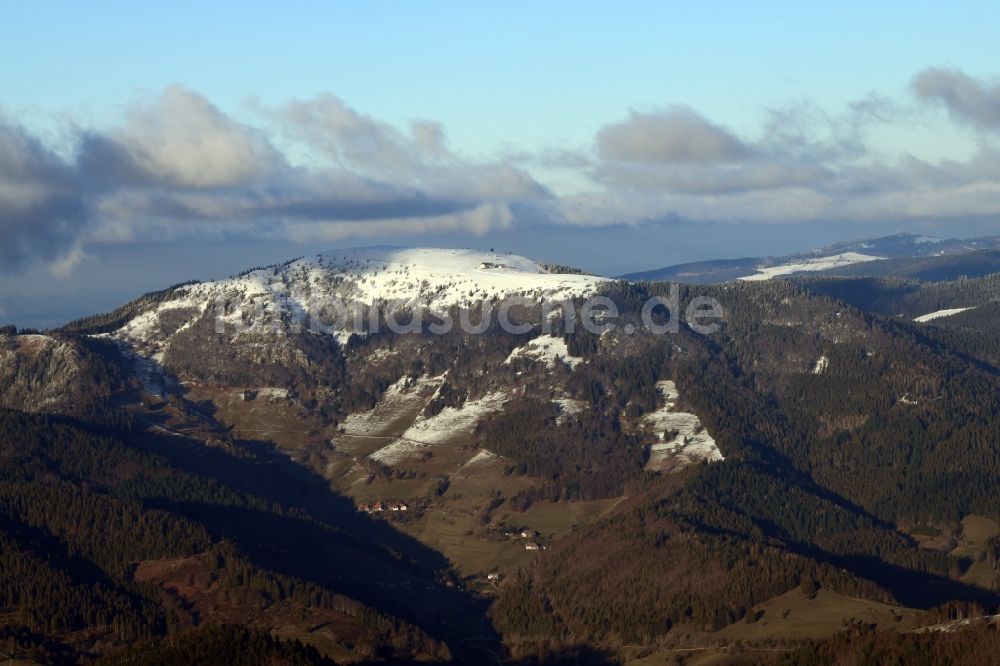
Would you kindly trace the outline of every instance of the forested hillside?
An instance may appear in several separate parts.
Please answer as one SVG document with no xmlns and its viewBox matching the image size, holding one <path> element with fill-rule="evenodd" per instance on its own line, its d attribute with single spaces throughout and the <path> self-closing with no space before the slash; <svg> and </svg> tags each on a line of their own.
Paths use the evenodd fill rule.
<svg viewBox="0 0 1000 666">
<path fill-rule="evenodd" d="M 92 428 L 61 417 L 37 416 L 0 410 L 0 605 L 9 636 L 23 636 L 22 646 L 53 655 L 113 651 L 115 647 L 180 632 L 224 619 L 271 630 L 303 623 L 335 620 L 329 640 L 346 640 L 360 656 L 425 653 L 440 656 L 448 653 L 445 645 L 406 621 L 374 611 L 355 599 L 362 598 L 423 623 L 422 614 L 403 597 L 391 603 L 379 588 L 419 580 L 437 590 L 436 577 L 446 573 L 423 568 L 432 562 L 402 541 L 379 543 L 378 528 L 363 532 L 350 507 L 343 507 L 344 520 L 337 520 L 337 499 L 314 495 L 301 481 L 294 485 L 280 462 L 188 452 L 147 435 Z M 474 606 L 442 588 L 435 596 L 442 610 Z M 159 562 L 172 563 L 160 574 L 149 574 Z M 246 489 L 233 488 L 227 474 Z M 167 458 L 180 455 L 176 465 Z"/>
<path fill-rule="evenodd" d="M 327 264 L 293 263 L 249 273 L 241 280 L 167 290 L 54 334 L 0 335 L 2 395 L 0 418 L 0 616 L 14 651 L 68 662 L 156 654 L 169 661 L 250 644 L 285 661 L 380 659 L 478 660 L 580 658 L 582 649 L 599 661 L 631 646 L 693 645 L 739 623 L 753 624 L 764 604 L 798 589 L 807 600 L 821 593 L 914 613 L 953 601 L 989 610 L 1000 604 L 988 533 L 975 542 L 960 527 L 967 518 L 1000 523 L 995 481 L 1000 473 L 1000 382 L 996 276 L 932 283 L 904 279 L 821 277 L 674 288 L 664 283 L 599 283 L 618 311 L 604 333 L 589 332 L 529 301 L 510 313 L 518 333 L 488 321 L 480 333 L 431 331 L 446 316 L 461 317 L 461 305 L 448 299 L 446 312 L 388 312 L 381 301 L 367 311 L 372 330 L 332 333 L 288 304 L 322 288 L 355 293 L 372 277 L 440 298 L 473 298 L 483 286 L 455 287 L 481 269 L 496 284 L 495 264 L 426 286 L 413 278 L 414 265 L 357 269 Z M 723 311 L 718 331 L 700 335 L 685 318 L 665 336 L 646 329 L 641 314 L 650 297 L 674 298 L 681 308 L 701 295 L 716 299 Z M 575 278 L 587 290 L 597 288 L 585 275 L 547 272 L 547 285 Z M 218 328 L 218 314 L 241 321 L 243 329 Z M 393 333 L 388 318 L 409 322 L 410 332 Z M 579 310 L 586 292 L 574 292 L 568 303 Z M 679 313 L 653 311 L 657 325 Z"/>
<path fill-rule="evenodd" d="M 997 594 L 948 581 L 955 564 L 942 553 L 922 549 L 895 525 L 952 521 L 972 513 L 1000 518 L 994 487 L 1000 468 L 997 421 L 1000 416 L 1000 383 L 995 372 L 968 363 L 961 353 L 917 334 L 910 325 L 873 317 L 843 303 L 816 297 L 790 282 L 731 284 L 709 290 L 726 308 L 723 330 L 709 338 L 682 336 L 649 374 L 669 373 L 714 434 L 727 460 L 701 468 L 683 487 L 653 485 L 634 508 L 560 541 L 521 577 L 508 581 L 494 611 L 499 629 L 530 644 L 554 632 L 568 640 L 649 640 L 680 624 L 713 630 L 743 617 L 754 604 L 798 585 L 827 587 L 848 595 L 884 599 L 924 607 L 955 598 L 997 604 Z M 620 307 L 626 314 L 660 286 L 631 287 L 620 294 Z M 631 373 L 642 377 L 643 365 L 632 358 Z"/>
</svg>

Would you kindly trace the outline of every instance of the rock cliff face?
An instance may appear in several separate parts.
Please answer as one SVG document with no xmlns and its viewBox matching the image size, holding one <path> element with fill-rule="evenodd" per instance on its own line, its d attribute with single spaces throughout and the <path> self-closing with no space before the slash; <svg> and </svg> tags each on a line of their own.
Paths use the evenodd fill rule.
<svg viewBox="0 0 1000 666">
<path fill-rule="evenodd" d="M 76 344 L 41 335 L 28 335 L 12 336 L 0 336 L 0 405 L 10 408 L 33 413 L 56 413 L 70 411 L 81 397 L 93 393 L 93 377 L 85 371 L 86 364 L 82 351 Z"/>
</svg>

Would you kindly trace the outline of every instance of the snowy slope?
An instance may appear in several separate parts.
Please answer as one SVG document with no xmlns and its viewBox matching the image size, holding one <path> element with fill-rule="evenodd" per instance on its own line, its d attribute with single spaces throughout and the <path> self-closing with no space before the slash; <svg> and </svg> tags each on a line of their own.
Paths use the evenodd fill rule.
<svg viewBox="0 0 1000 666">
<path fill-rule="evenodd" d="M 397 439 L 371 454 L 370 458 L 387 465 L 393 465 L 405 460 L 419 455 L 429 447 L 436 446 L 456 446 L 467 443 L 480 420 L 491 414 L 501 411 L 509 396 L 502 392 L 494 392 L 478 400 L 466 401 L 460 408 L 447 407 L 437 414 L 429 417 L 420 417 Z"/>
<path fill-rule="evenodd" d="M 713 438 L 707 431 L 696 414 L 676 411 L 676 405 L 679 395 L 675 383 L 669 380 L 657 382 L 657 388 L 665 402 L 664 406 L 657 410 L 644 416 L 642 420 L 643 429 L 656 435 L 658 441 L 650 447 L 646 469 L 661 471 L 681 468 L 700 461 L 716 462 L 724 459 Z"/>
<path fill-rule="evenodd" d="M 508 397 L 504 392 L 494 392 L 476 400 L 467 401 L 459 408 L 447 407 L 437 414 L 427 418 L 420 418 L 404 432 L 402 439 L 428 444 L 444 444 L 454 439 L 456 435 L 471 435 L 479 421 L 488 415 L 501 411 Z"/>
<path fill-rule="evenodd" d="M 963 307 L 961 308 L 956 308 L 940 310 L 916 317 L 913 321 L 922 323 L 945 317 L 956 315 L 974 308 L 968 307 Z"/>
<path fill-rule="evenodd" d="M 353 299 L 369 305 L 381 299 L 397 299 L 410 302 L 421 302 L 440 310 L 455 306 L 469 305 L 485 298 L 525 295 L 555 300 L 588 294 L 607 279 L 585 275 L 548 273 L 537 263 L 524 257 L 466 250 L 365 248 L 331 253 L 293 263 L 288 272 L 308 271 L 313 281 L 326 277 L 345 275 L 352 284 L 345 294 Z"/>
<path fill-rule="evenodd" d="M 542 335 L 530 340 L 527 344 L 512 351 L 504 363 L 509 364 L 519 358 L 525 358 L 537 361 L 553 367 L 558 363 L 562 363 L 573 369 L 585 359 L 573 356 L 569 352 L 565 340 L 551 335 Z"/>
<path fill-rule="evenodd" d="M 811 374 L 817 375 L 822 374 L 828 369 L 829 365 L 829 358 L 824 354 L 819 357 L 816 361 L 811 372 Z"/>
<path fill-rule="evenodd" d="M 838 268 L 853 264 L 884 259 L 884 257 L 851 252 L 845 252 L 839 254 L 805 259 L 768 267 L 758 267 L 756 274 L 739 278 L 746 281 L 755 281 L 768 280 L 778 276 L 789 275 L 802 272 L 812 272 Z"/>
</svg>

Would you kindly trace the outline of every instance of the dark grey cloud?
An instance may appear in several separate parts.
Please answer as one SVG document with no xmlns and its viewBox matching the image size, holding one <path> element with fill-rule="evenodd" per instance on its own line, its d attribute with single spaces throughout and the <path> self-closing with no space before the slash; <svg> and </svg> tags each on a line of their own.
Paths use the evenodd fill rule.
<svg viewBox="0 0 1000 666">
<path fill-rule="evenodd" d="M 753 151 L 732 133 L 687 107 L 673 107 L 668 109 L 650 112 L 631 112 L 628 118 L 623 121 L 605 126 L 597 134 L 597 151 L 602 160 L 612 161 L 665 164 L 733 163 L 746 159 Z"/>
<path fill-rule="evenodd" d="M 254 125 L 226 114 L 199 93 L 174 85 L 156 98 L 130 108 L 119 124 L 107 130 L 80 130 L 74 158 L 62 161 L 37 138 L 9 122 L 0 123 L 0 270 L 10 273 L 38 260 L 65 271 L 77 260 L 88 243 L 231 235 L 289 237 L 320 240 L 439 229 L 480 233 L 512 225 L 516 210 L 525 210 L 554 196 L 526 171 L 503 161 L 472 161 L 451 151 L 442 125 L 419 119 L 401 129 L 354 110 L 332 94 L 294 102 L 275 109 L 256 108 L 264 124 Z"/>
<path fill-rule="evenodd" d="M 72 251 L 83 232 L 88 215 L 87 206 L 77 180 L 75 170 L 19 126 L 0 118 L 0 273 L 12 273 L 37 260 L 54 261 Z"/>
<path fill-rule="evenodd" d="M 976 79 L 957 69 L 937 68 L 929 68 L 920 72 L 912 81 L 912 87 L 916 95 L 921 99 L 943 105 L 954 119 L 983 130 L 993 130 L 1000 129 L 1000 80 L 986 81 Z"/>
</svg>

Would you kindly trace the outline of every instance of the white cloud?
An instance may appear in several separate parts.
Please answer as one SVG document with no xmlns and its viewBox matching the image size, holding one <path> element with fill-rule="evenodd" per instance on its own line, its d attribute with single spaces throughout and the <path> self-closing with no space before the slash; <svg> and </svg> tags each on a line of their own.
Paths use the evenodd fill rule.
<svg viewBox="0 0 1000 666">
<path fill-rule="evenodd" d="M 283 159 L 260 132 L 234 121 L 209 102 L 205 97 L 177 85 L 171 85 L 153 104 L 140 106 L 130 111 L 123 126 L 102 137 L 111 150 L 101 156 L 106 159 L 116 154 L 123 162 L 114 166 L 119 169 L 133 171 L 135 176 L 157 184 L 189 188 L 212 188 L 236 186 L 262 178 L 283 165 Z"/>
<path fill-rule="evenodd" d="M 66 253 L 49 265 L 50 270 L 56 277 L 65 278 L 69 276 L 77 265 L 84 259 L 86 255 L 83 249 L 78 245 L 72 248 Z"/>
</svg>

